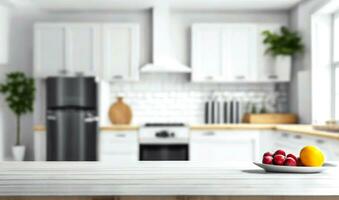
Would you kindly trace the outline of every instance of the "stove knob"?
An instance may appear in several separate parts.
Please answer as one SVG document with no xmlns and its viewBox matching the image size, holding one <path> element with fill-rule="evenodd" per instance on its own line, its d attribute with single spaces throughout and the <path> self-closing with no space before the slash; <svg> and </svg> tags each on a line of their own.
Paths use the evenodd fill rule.
<svg viewBox="0 0 339 200">
<path fill-rule="evenodd" d="M 170 137 L 170 135 L 168 131 L 162 131 L 158 132 L 154 135 L 157 137 L 165 138 Z"/>
<path fill-rule="evenodd" d="M 175 137 L 175 133 L 173 131 L 171 134 L 170 132 L 170 137 L 173 137 L 171 138 Z"/>
</svg>

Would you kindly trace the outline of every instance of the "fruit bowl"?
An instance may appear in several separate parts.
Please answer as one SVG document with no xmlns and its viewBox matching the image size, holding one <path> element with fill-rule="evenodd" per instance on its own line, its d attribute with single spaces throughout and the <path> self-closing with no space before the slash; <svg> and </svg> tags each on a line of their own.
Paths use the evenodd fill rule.
<svg viewBox="0 0 339 200">
<path fill-rule="evenodd" d="M 322 167 L 314 167 L 296 166 L 284 166 L 268 164 L 264 164 L 257 162 L 253 162 L 254 164 L 263 169 L 267 172 L 284 173 L 319 173 L 328 169 L 331 167 L 334 167 L 335 165 L 329 163 L 325 163 Z"/>
</svg>

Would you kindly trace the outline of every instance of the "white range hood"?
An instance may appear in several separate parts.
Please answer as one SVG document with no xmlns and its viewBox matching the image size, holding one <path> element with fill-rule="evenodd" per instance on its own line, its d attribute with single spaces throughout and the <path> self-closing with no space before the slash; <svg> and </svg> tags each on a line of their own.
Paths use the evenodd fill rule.
<svg viewBox="0 0 339 200">
<path fill-rule="evenodd" d="M 169 0 L 162 0 L 160 1 L 156 1 L 152 11 L 153 25 L 153 63 L 147 64 L 141 68 L 141 72 L 146 73 L 190 73 L 191 69 L 187 66 L 184 65 L 172 56 L 171 51 L 171 45 L 170 32 L 171 34 L 170 25 L 170 11 Z"/>
</svg>

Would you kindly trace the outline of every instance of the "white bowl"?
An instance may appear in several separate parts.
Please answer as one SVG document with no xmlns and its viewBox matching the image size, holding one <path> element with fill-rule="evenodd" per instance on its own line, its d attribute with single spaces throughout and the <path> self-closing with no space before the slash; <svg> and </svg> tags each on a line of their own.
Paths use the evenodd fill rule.
<svg viewBox="0 0 339 200">
<path fill-rule="evenodd" d="M 267 172 L 286 173 L 319 173 L 328 169 L 331 167 L 335 167 L 335 165 L 329 163 L 325 163 L 322 167 L 312 167 L 294 166 L 283 166 L 268 164 L 264 164 L 257 162 L 252 162 L 256 165 L 263 169 Z"/>
</svg>

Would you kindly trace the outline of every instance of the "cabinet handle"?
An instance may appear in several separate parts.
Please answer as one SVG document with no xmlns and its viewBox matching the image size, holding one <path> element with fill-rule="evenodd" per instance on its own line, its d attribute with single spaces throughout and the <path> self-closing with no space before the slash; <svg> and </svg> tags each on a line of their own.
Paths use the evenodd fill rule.
<svg viewBox="0 0 339 200">
<path fill-rule="evenodd" d="M 85 123 L 89 123 L 96 122 L 98 121 L 98 117 L 89 117 L 84 119 Z"/>
<path fill-rule="evenodd" d="M 245 76 L 236 76 L 235 78 L 238 80 L 242 80 L 245 79 Z"/>
<path fill-rule="evenodd" d="M 52 121 L 56 121 L 57 119 L 57 117 L 52 115 L 48 115 L 50 116 L 47 116 L 47 120 Z"/>
<path fill-rule="evenodd" d="M 295 135 L 294 138 L 297 139 L 302 139 L 302 136 L 300 135 Z"/>
<path fill-rule="evenodd" d="M 271 79 L 277 79 L 279 77 L 276 75 L 269 75 L 268 78 Z"/>
<path fill-rule="evenodd" d="M 117 75 L 113 76 L 113 79 L 119 79 L 119 80 L 123 79 L 123 76 L 121 75 Z"/>
<path fill-rule="evenodd" d="M 213 132 L 206 132 L 205 131 L 204 136 L 214 136 L 216 134 Z"/>
<path fill-rule="evenodd" d="M 281 136 L 285 138 L 288 138 L 289 136 L 289 134 L 287 133 L 282 133 Z"/>
<path fill-rule="evenodd" d="M 126 134 L 116 134 L 116 137 L 121 138 L 125 138 L 126 136 Z"/>
<path fill-rule="evenodd" d="M 80 77 L 84 76 L 84 72 L 76 72 L 75 75 L 79 77 Z"/>
<path fill-rule="evenodd" d="M 213 76 L 208 76 L 204 79 L 209 80 L 213 80 L 214 79 Z"/>
<path fill-rule="evenodd" d="M 316 142 L 318 144 L 324 144 L 325 142 L 325 141 L 321 139 L 317 139 Z"/>
<path fill-rule="evenodd" d="M 68 70 L 64 69 L 63 70 L 59 70 L 59 73 L 62 75 L 66 75 L 68 72 Z"/>
</svg>

